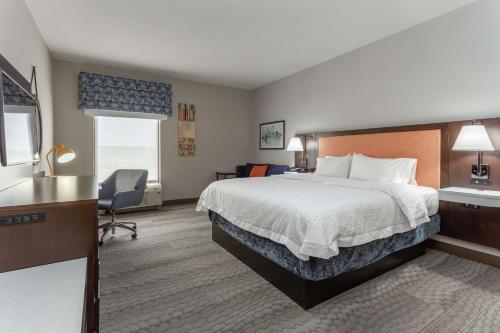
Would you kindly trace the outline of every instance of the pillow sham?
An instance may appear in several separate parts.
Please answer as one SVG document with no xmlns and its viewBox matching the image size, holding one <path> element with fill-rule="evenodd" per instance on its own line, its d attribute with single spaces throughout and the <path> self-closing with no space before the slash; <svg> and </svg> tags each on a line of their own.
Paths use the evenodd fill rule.
<svg viewBox="0 0 500 333">
<path fill-rule="evenodd" d="M 374 158 L 359 154 L 354 154 L 350 171 L 349 178 L 363 180 L 367 180 L 387 182 L 402 184 L 416 184 L 415 176 L 417 160 L 410 158 Z"/>
<path fill-rule="evenodd" d="M 418 162 L 417 159 L 412 169 L 411 174 L 411 178 L 409 184 L 414 185 L 418 185 L 416 180 L 416 176 L 417 162 Z"/>
<path fill-rule="evenodd" d="M 284 174 L 284 172 L 288 170 L 288 166 L 286 165 L 281 165 L 269 164 L 268 167 L 266 175 L 267 176 L 275 175 Z"/>
<path fill-rule="evenodd" d="M 319 175 L 336 177 L 343 178 L 348 178 L 351 165 L 351 156 L 347 155 L 348 156 L 335 157 L 337 156 L 331 156 L 323 158 L 317 158 L 316 170 L 315 170 L 314 174 Z"/>
<path fill-rule="evenodd" d="M 251 170 L 249 176 L 250 177 L 262 177 L 266 176 L 266 174 L 268 167 L 267 165 L 254 165 Z"/>
<path fill-rule="evenodd" d="M 249 177 L 250 175 L 251 169 L 252 171 L 253 166 L 257 165 L 258 166 L 266 166 L 269 164 L 260 164 L 250 163 L 246 163 L 246 164 L 243 169 L 243 177 Z"/>
</svg>

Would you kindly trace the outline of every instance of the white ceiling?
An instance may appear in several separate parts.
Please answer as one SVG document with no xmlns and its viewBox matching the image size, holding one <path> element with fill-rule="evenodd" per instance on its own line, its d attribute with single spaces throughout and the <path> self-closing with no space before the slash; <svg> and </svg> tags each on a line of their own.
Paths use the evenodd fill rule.
<svg viewBox="0 0 500 333">
<path fill-rule="evenodd" d="M 475 0 L 25 0 L 52 55 L 57 59 L 90 62 L 160 71 L 172 77 L 250 89 L 258 87 L 284 77 L 461 7 Z"/>
</svg>

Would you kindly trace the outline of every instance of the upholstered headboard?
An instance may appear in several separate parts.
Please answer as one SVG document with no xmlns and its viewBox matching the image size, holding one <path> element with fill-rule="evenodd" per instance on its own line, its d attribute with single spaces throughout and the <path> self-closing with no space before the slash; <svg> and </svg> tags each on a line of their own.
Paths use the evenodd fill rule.
<svg viewBox="0 0 500 333">
<path fill-rule="evenodd" d="M 483 123 L 496 150 L 483 153 L 483 163 L 490 166 L 491 185 L 478 185 L 470 183 L 471 166 L 477 163 L 477 153 L 473 151 L 453 151 L 453 146 L 463 126 L 471 124 L 471 120 L 464 120 L 436 123 L 405 125 L 380 128 L 350 129 L 327 131 L 318 131 L 298 134 L 305 144 L 306 156 L 309 167 L 314 168 L 317 156 L 334 155 L 342 155 L 355 152 L 381 157 L 413 157 L 418 159 L 417 174 L 417 180 L 419 184 L 436 188 L 452 186 L 494 190 L 500 191 L 500 117 L 474 120 Z M 441 201 L 439 209 L 441 216 L 440 234 L 500 249 L 498 234 L 498 212 L 484 208 L 477 210 Z M 295 152 L 295 164 L 300 165 L 302 158 L 302 152 Z M 478 217 L 481 223 L 477 223 Z"/>
<path fill-rule="evenodd" d="M 440 188 L 441 178 L 441 129 L 423 130 L 364 134 L 338 135 L 319 137 L 318 142 L 318 157 L 331 156 L 338 156 L 355 153 L 359 153 L 374 157 L 389 158 L 405 157 L 418 159 L 417 166 L 416 180 L 419 185 L 432 187 L 437 189 Z"/>
</svg>

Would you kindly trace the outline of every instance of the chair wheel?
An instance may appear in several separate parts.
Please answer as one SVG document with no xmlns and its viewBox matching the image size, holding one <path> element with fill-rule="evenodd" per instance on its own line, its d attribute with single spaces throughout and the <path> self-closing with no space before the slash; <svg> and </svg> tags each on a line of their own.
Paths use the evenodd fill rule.
<svg viewBox="0 0 500 333">
<path fill-rule="evenodd" d="M 136 239 L 137 238 L 137 234 L 132 234 L 131 237 L 132 239 Z"/>
<path fill-rule="evenodd" d="M 103 241 L 102 240 L 98 242 L 99 246 L 102 246 L 103 245 Z"/>
</svg>

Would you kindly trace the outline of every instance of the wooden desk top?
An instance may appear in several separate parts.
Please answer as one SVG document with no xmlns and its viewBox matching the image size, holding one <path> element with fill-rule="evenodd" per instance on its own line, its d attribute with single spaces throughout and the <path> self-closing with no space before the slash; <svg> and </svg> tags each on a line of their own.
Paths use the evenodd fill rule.
<svg viewBox="0 0 500 333">
<path fill-rule="evenodd" d="M 9 208 L 29 205 L 52 204 L 56 204 L 80 201 L 98 200 L 98 188 L 96 176 L 59 176 L 57 177 L 35 177 L 17 185 L 6 189 L 0 192 L 0 211 Z"/>
</svg>

